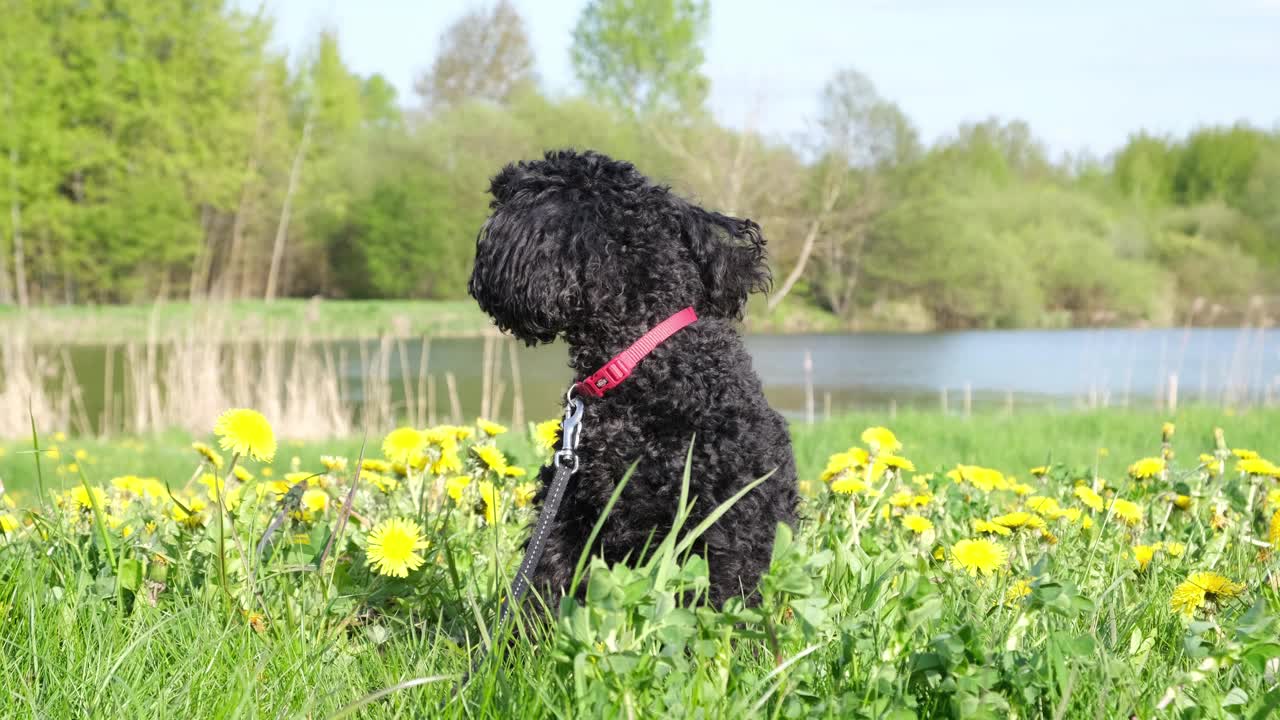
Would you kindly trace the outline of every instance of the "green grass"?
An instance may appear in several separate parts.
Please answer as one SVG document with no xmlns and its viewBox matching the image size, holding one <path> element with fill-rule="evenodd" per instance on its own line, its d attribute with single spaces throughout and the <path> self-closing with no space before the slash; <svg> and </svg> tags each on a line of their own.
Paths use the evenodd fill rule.
<svg viewBox="0 0 1280 720">
<path fill-rule="evenodd" d="M 475 336 L 488 331 L 492 325 L 473 301 L 343 300 L 310 300 L 284 299 L 269 303 L 261 301 L 236 301 L 225 303 L 200 303 L 170 302 L 153 305 L 49 306 L 22 311 L 12 307 L 0 307 L 0 332 L 11 334 L 23 328 L 36 340 L 59 344 L 104 344 L 146 340 L 153 328 L 158 338 L 180 337 L 196 328 L 219 328 L 229 336 L 251 339 L 295 338 L 305 333 L 308 337 L 345 339 L 377 336 L 386 333 L 441 336 Z"/>
<path fill-rule="evenodd" d="M 1263 717 L 1280 702 L 1272 659 L 1280 657 L 1280 599 L 1275 590 L 1277 559 L 1258 555 L 1270 511 L 1262 497 L 1276 483 L 1228 474 L 1214 479 L 1199 470 L 1198 453 L 1213 451 L 1213 428 L 1223 427 L 1229 444 L 1280 457 L 1274 436 L 1280 413 L 1259 411 L 1228 417 L 1193 407 L 1172 418 L 1139 412 L 949 418 L 928 414 L 846 418 L 794 431 L 801 477 L 812 485 L 799 533 L 781 536 L 759 609 L 683 610 L 679 598 L 700 593 L 706 565 L 667 546 L 638 569 L 592 567 L 586 606 L 566 601 L 555 633 L 497 643 L 501 660 L 486 664 L 462 696 L 450 702 L 450 689 L 481 646 L 477 618 L 492 619 L 496 591 L 518 560 L 521 529 L 531 512 L 512 508 L 497 527 L 481 521 L 477 494 L 424 516 L 431 560 L 404 582 L 371 575 L 362 563 L 367 522 L 357 517 L 339 555 L 317 571 L 312 552 L 334 521 L 333 508 L 312 523 L 294 522 L 289 536 L 310 536 L 307 544 L 279 546 L 258 569 L 256 603 L 237 553 L 228 550 L 229 593 L 240 608 L 266 608 L 269 617 L 256 626 L 228 605 L 214 568 L 213 522 L 187 530 L 164 522 L 152 547 L 141 532 L 107 534 L 117 556 L 137 559 L 165 588 L 133 587 L 126 573 L 107 565 L 103 536 L 84 511 L 39 511 L 40 536 L 31 527 L 0 542 L 0 717 L 329 717 L 347 708 L 357 717 L 1007 717 Z M 971 536 L 969 519 L 993 517 L 1024 502 L 1008 491 L 985 493 L 940 477 L 957 462 L 988 465 L 1036 485 L 1036 492 L 1077 508 L 1071 484 L 1097 475 L 1144 509 L 1143 524 L 1131 529 L 1102 512 L 1088 531 L 1070 520 L 1050 521 L 1056 545 L 1033 533 L 1003 540 L 1011 571 L 977 579 L 933 558 L 933 549 Z M 927 483 L 934 498 L 920 510 L 936 527 L 920 538 L 878 515 L 886 497 L 858 496 L 852 520 L 848 496 L 828 493 L 817 479 L 830 454 L 856 444 L 863 427 L 889 424 L 920 471 L 940 473 Z M 175 434 L 122 443 L 44 438 L 61 449 L 61 459 L 43 458 L 45 481 L 63 488 L 79 481 L 65 467 L 78 448 L 91 484 L 124 473 L 157 474 L 181 492 L 196 463 L 187 437 Z M 1170 612 L 1169 597 L 1191 572 L 1211 569 L 1246 585 L 1243 594 L 1188 622 Z M 1134 483 L 1124 473 L 1133 459 L 1160 454 L 1160 422 L 1177 420 L 1175 468 L 1167 482 Z M 34 461 L 21 445 L 9 444 L 0 460 L 0 477 L 26 508 L 34 506 Z M 357 456 L 360 440 L 299 444 L 283 442 L 272 469 L 281 475 L 296 455 L 303 470 L 315 470 L 319 453 Z M 356 509 L 370 519 L 415 512 L 415 495 L 402 489 L 386 496 L 361 490 Z M 1181 558 L 1161 552 L 1145 572 L 1137 572 L 1130 547 L 1159 540 L 1188 544 Z M 242 506 L 232 531 L 251 547 L 265 511 Z M 531 468 L 537 461 L 529 442 L 513 431 L 501 445 L 513 461 Z M 1196 496 L 1191 512 L 1172 511 L 1167 495 L 1173 489 Z M 1031 581 L 1027 597 L 1006 604 L 1007 590 L 1021 578 Z M 1223 529 L 1212 529 L 1215 504 L 1231 509 Z M 1033 480 L 1027 467 L 1055 463 L 1047 479 Z M 127 519 L 139 511 L 111 499 L 113 511 Z"/>
</svg>

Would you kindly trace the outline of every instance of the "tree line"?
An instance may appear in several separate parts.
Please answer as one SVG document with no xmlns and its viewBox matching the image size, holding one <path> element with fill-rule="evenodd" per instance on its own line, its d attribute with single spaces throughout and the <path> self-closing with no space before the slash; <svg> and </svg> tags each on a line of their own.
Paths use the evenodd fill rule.
<svg viewBox="0 0 1280 720">
<path fill-rule="evenodd" d="M 562 146 L 595 148 L 626 159 L 712 208 L 758 220 L 770 241 L 775 292 L 757 308 L 828 318 L 845 327 L 991 327 L 1230 321 L 1275 294 L 1280 260 L 1280 130 L 1248 126 L 1204 127 L 1178 139 L 1139 132 L 1110 157 L 1054 156 L 1023 121 L 995 119 L 962 125 L 937 142 L 924 143 L 908 115 L 855 68 L 836 70 L 815 102 L 817 120 L 804 137 L 785 142 L 721 124 L 708 112 L 704 47 L 709 21 L 708 0 L 592 0 L 573 29 L 571 61 L 583 92 L 559 97 L 541 87 L 524 20 L 507 0 L 473 9 L 447 27 L 408 99 L 380 75 L 362 76 L 347 67 L 337 32 L 321 32 L 303 57 L 291 60 L 272 47 L 272 19 L 220 0 L 0 0 L 0 229 L 0 304 L 110 303 L 323 295 L 336 298 L 463 298 L 477 231 L 487 212 L 487 179 L 504 163 Z"/>
</svg>

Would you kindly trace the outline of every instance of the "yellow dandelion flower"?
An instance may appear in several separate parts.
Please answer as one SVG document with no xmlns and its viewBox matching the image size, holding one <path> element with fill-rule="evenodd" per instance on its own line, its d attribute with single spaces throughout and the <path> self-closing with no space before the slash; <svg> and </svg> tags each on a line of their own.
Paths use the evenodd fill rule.
<svg viewBox="0 0 1280 720">
<path fill-rule="evenodd" d="M 1280 548 L 1280 510 L 1277 510 L 1272 516 L 1269 522 L 1268 540 L 1273 549 Z"/>
<path fill-rule="evenodd" d="M 456 503 L 460 503 L 464 492 L 471 482 L 471 477 L 464 475 L 449 477 L 446 483 L 446 487 L 448 494 Z"/>
<path fill-rule="evenodd" d="M 508 432 L 508 428 L 502 425 L 481 418 L 477 418 L 476 425 L 487 437 L 494 437 Z"/>
<path fill-rule="evenodd" d="M 427 444 L 424 434 L 420 431 L 411 427 L 401 427 L 391 431 L 384 439 L 381 448 L 384 456 L 389 462 L 407 465 Z"/>
<path fill-rule="evenodd" d="M 821 480 L 825 482 L 830 480 L 848 471 L 856 469 L 865 463 L 866 459 L 864 450 L 864 456 L 859 460 L 852 449 L 851 451 L 840 453 L 836 453 L 830 456 L 826 467 L 821 476 Z"/>
<path fill-rule="evenodd" d="M 246 469 L 240 465 L 236 465 L 233 470 L 233 474 L 236 479 L 243 483 L 251 482 L 255 477 Z"/>
<path fill-rule="evenodd" d="M 283 480 L 272 480 L 260 483 L 256 485 L 256 492 L 259 498 L 269 495 L 274 495 L 276 500 L 289 492 L 290 484 Z"/>
<path fill-rule="evenodd" d="M 1175 424 L 1171 422 L 1163 422 L 1161 432 L 1163 441 L 1167 442 L 1174 436 L 1175 430 Z"/>
<path fill-rule="evenodd" d="M 395 490 L 399 486 L 399 482 L 395 478 L 375 472 L 367 471 L 360 472 L 360 481 L 372 484 L 382 493 L 389 493 Z"/>
<path fill-rule="evenodd" d="M 910 514 L 902 517 L 901 521 L 903 526 L 915 533 L 920 534 L 933 529 L 933 523 L 928 519 L 922 516 L 915 514 Z"/>
<path fill-rule="evenodd" d="M 1051 468 L 1050 466 L 1038 466 L 1030 469 L 1029 472 L 1034 476 L 1038 478 L 1042 478 L 1050 472 Z"/>
<path fill-rule="evenodd" d="M 1012 534 L 1012 530 L 1010 528 L 995 522 L 981 519 L 973 519 L 972 524 L 975 532 L 979 533 L 994 534 L 1004 536 L 1008 536 Z"/>
<path fill-rule="evenodd" d="M 537 485 L 531 482 L 527 482 L 515 486 L 513 490 L 515 505 L 518 507 L 524 507 L 531 503 L 536 495 L 537 489 Z"/>
<path fill-rule="evenodd" d="M 902 446 L 894 434 L 887 428 L 877 426 L 865 429 L 861 435 L 862 442 L 869 446 L 876 454 L 891 454 L 901 450 Z"/>
<path fill-rule="evenodd" d="M 328 508 L 330 500 L 329 496 L 324 490 L 318 489 L 309 489 L 303 493 L 301 500 L 301 505 L 308 513 L 315 514 L 322 513 Z"/>
<path fill-rule="evenodd" d="M 377 573 L 386 576 L 406 578 L 410 572 L 416 570 L 424 564 L 425 560 L 417 551 L 425 549 L 428 545 L 420 527 L 412 519 L 394 518 L 383 521 L 375 526 L 369 535 L 366 556 L 369 566 Z"/>
<path fill-rule="evenodd" d="M 58 431 L 53 434 L 53 440 L 56 442 L 64 442 L 67 440 L 67 436 L 65 432 L 61 431 Z"/>
<path fill-rule="evenodd" d="M 233 409 L 225 412 L 216 420 L 214 434 L 219 437 L 219 443 L 224 451 L 233 452 L 243 457 L 249 457 L 262 462 L 269 462 L 273 460 L 277 449 L 277 443 L 271 426 L 262 414 L 250 409 Z"/>
<path fill-rule="evenodd" d="M 1017 511 L 997 517 L 993 519 L 993 523 L 1012 529 L 1019 529 L 1023 528 L 1032 529 L 1042 529 L 1046 526 L 1044 520 L 1038 516 L 1024 511 Z"/>
<path fill-rule="evenodd" d="M 1009 489 L 1019 496 L 1026 496 L 1035 491 L 1035 489 L 1032 485 L 1024 483 L 1015 483 L 1010 484 Z"/>
<path fill-rule="evenodd" d="M 965 465 L 959 465 L 954 469 L 948 472 L 947 477 L 958 483 L 967 482 L 983 492 L 990 492 L 994 490 L 1008 490 L 1009 482 L 1000 471 L 984 467 Z"/>
<path fill-rule="evenodd" d="M 1239 460 L 1236 465 L 1236 471 L 1245 474 L 1267 477 L 1280 477 L 1280 467 L 1279 467 L 1267 460 L 1259 457 L 1254 457 Z"/>
<path fill-rule="evenodd" d="M 328 471 L 334 473 L 345 471 L 348 464 L 348 458 L 341 456 L 322 455 L 320 458 L 320 463 Z"/>
<path fill-rule="evenodd" d="M 1132 548 L 1134 557 L 1140 571 L 1145 571 L 1155 554 L 1157 548 L 1149 545 L 1137 545 Z"/>
<path fill-rule="evenodd" d="M 847 476 L 834 481 L 830 485 L 830 489 L 834 492 L 845 494 L 859 493 L 867 490 L 867 486 L 860 478 L 853 476 Z"/>
<path fill-rule="evenodd" d="M 1061 509 L 1056 499 L 1043 496 L 1033 496 L 1027 499 L 1027 507 L 1032 511 L 1053 519 L 1059 516 Z"/>
<path fill-rule="evenodd" d="M 1259 459 L 1259 454 L 1255 451 L 1247 449 L 1232 449 L 1231 453 L 1241 460 Z"/>
<path fill-rule="evenodd" d="M 927 506 L 933 499 L 933 495 L 927 492 L 926 493 L 914 495 L 912 498 L 912 505 L 918 507 Z"/>
<path fill-rule="evenodd" d="M 202 511 L 208 507 L 208 503 L 201 497 L 192 497 L 184 503 L 186 510 L 176 504 L 170 509 L 170 515 L 176 522 L 189 528 L 194 528 L 203 523 L 203 516 Z"/>
<path fill-rule="evenodd" d="M 1176 542 L 1171 542 L 1167 543 L 1163 543 L 1161 549 L 1169 555 L 1176 558 L 1181 557 L 1185 554 L 1186 546 L 1184 543 Z"/>
<path fill-rule="evenodd" d="M 881 463 L 890 468 L 900 471 L 914 472 L 916 469 L 915 465 L 909 460 L 900 456 L 891 454 L 887 454 L 877 458 L 877 464 Z"/>
<path fill-rule="evenodd" d="M 1079 485 L 1074 490 L 1074 494 L 1081 502 L 1094 511 L 1101 511 L 1103 507 L 1103 500 L 1101 496 L 1086 485 Z"/>
<path fill-rule="evenodd" d="M 45 456 L 49 459 L 55 461 L 59 461 L 61 458 L 61 449 L 55 446 L 49 448 L 45 450 Z"/>
<path fill-rule="evenodd" d="M 1054 519 L 1064 519 L 1072 523 L 1080 521 L 1082 514 L 1082 510 L 1079 508 L 1067 508 L 1058 510 L 1054 515 Z"/>
<path fill-rule="evenodd" d="M 1160 476 L 1164 471 L 1166 467 L 1165 461 L 1161 458 L 1149 457 L 1138 460 L 1128 467 L 1128 473 L 1132 478 L 1141 480 L 1154 478 Z"/>
<path fill-rule="evenodd" d="M 951 549 L 951 558 L 954 565 L 963 569 L 973 576 L 981 574 L 992 574 L 1008 561 L 1008 551 L 997 543 L 984 539 L 968 539 L 957 542 Z"/>
<path fill-rule="evenodd" d="M 1211 572 L 1198 572 L 1190 575 L 1187 580 L 1177 586 L 1172 593 L 1171 602 L 1171 610 L 1190 618 L 1198 608 L 1205 607 L 1215 608 L 1222 601 L 1237 597 L 1245 590 L 1245 585 L 1233 582 L 1224 576 Z"/>
<path fill-rule="evenodd" d="M 903 508 L 911 506 L 914 498 L 913 494 L 905 490 L 899 489 L 888 498 L 888 502 L 892 507 Z"/>
<path fill-rule="evenodd" d="M 1174 506 L 1181 510 L 1189 510 L 1192 504 L 1192 497 L 1185 495 L 1175 494 L 1171 501 Z"/>
<path fill-rule="evenodd" d="M 1110 509 L 1112 514 L 1127 524 L 1132 526 L 1141 522 L 1143 515 L 1142 507 L 1133 502 L 1117 498 L 1111 502 Z"/>
<path fill-rule="evenodd" d="M 476 445 L 471 448 L 474 453 L 484 464 L 489 469 L 500 475 L 504 474 L 507 470 L 509 466 L 507 460 L 500 450 L 491 445 Z"/>
<path fill-rule="evenodd" d="M 526 469 L 516 466 L 508 466 L 502 474 L 506 477 L 523 477 L 527 475 Z"/>
<path fill-rule="evenodd" d="M 83 485 L 77 485 L 71 491 L 71 500 L 77 508 L 88 511 L 93 509 L 95 503 L 100 508 L 104 507 L 107 499 L 105 493 L 102 488 L 95 486 L 91 486 L 92 496 L 91 500 L 90 493 Z"/>
<path fill-rule="evenodd" d="M 10 513 L 0 514 L 0 534 L 8 535 L 17 531 L 21 525 L 17 518 Z"/>
<path fill-rule="evenodd" d="M 548 455 L 553 452 L 559 440 L 562 422 L 561 418 L 555 418 L 537 424 L 534 429 L 534 441 L 537 451 L 542 455 Z"/>
<path fill-rule="evenodd" d="M 201 442 L 193 442 L 190 447 L 217 470 L 219 470 L 223 467 L 224 461 L 221 455 L 215 451 L 212 447 L 205 443 Z"/>
<path fill-rule="evenodd" d="M 448 447 L 442 448 L 438 457 L 432 464 L 431 469 L 432 473 L 438 476 L 461 472 L 463 469 L 463 463 L 455 445 Z"/>
<path fill-rule="evenodd" d="M 377 473 L 387 473 L 392 471 L 391 464 L 387 461 L 374 458 L 365 458 L 361 463 L 361 469 Z"/>
<path fill-rule="evenodd" d="M 1032 590 L 1030 581 L 1023 579 L 1015 582 L 1009 587 L 1005 594 L 1004 603 L 1007 607 L 1014 605 L 1023 598 L 1031 594 Z"/>
<path fill-rule="evenodd" d="M 1215 476 L 1218 474 L 1219 466 L 1219 461 L 1214 455 L 1201 453 L 1199 456 L 1199 462 L 1203 465 L 1210 476 Z"/>
</svg>

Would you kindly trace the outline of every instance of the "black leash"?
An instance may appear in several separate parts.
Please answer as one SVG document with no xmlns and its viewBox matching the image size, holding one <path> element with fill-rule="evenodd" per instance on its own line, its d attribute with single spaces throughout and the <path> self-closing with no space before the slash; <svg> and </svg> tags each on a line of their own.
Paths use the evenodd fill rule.
<svg viewBox="0 0 1280 720">
<path fill-rule="evenodd" d="M 515 577 L 508 597 L 501 610 L 496 628 L 490 637 L 490 649 L 478 655 L 456 686 L 453 695 L 457 696 L 487 657 L 513 612 L 512 608 L 519 605 L 531 586 L 533 575 L 545 549 L 546 537 L 557 514 L 570 478 L 578 471 L 578 458 L 576 452 L 581 436 L 581 420 L 584 409 L 582 401 L 574 397 L 575 388 L 571 387 L 566 396 L 567 404 L 561 430 L 562 443 L 553 460 L 556 471 L 543 503 L 524 557 Z"/>
</svg>

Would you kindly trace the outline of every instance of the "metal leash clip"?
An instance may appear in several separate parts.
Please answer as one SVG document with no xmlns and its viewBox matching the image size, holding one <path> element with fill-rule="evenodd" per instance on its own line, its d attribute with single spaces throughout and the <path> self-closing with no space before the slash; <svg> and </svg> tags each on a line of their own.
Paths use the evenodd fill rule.
<svg viewBox="0 0 1280 720">
<path fill-rule="evenodd" d="M 581 421 L 584 410 L 583 401 L 573 396 L 577 386 L 571 386 L 566 393 L 567 405 L 562 423 L 561 432 L 563 440 L 561 449 L 557 451 L 554 457 L 554 463 L 557 468 L 568 467 L 571 475 L 578 471 L 578 458 L 576 450 L 580 443 L 582 426 Z"/>
</svg>

